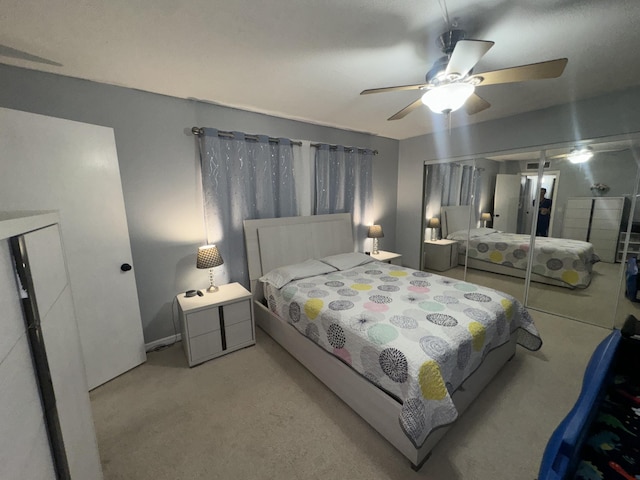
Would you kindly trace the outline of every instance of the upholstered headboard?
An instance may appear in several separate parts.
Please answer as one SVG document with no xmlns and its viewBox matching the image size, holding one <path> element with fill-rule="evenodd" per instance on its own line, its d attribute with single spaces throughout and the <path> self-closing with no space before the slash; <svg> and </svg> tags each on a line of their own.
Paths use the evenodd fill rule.
<svg viewBox="0 0 640 480">
<path fill-rule="evenodd" d="M 320 258 L 330 255 L 341 253 L 353 252 L 355 248 L 353 236 L 353 226 L 350 214 L 338 214 L 275 218 L 274 219 L 244 220 L 244 229 L 249 275 L 251 282 L 252 290 L 257 279 L 266 273 L 281 266 L 299 263 L 311 258 Z"/>
<path fill-rule="evenodd" d="M 468 206 L 446 206 L 441 208 L 441 228 L 442 238 L 447 238 L 447 235 L 454 232 L 464 230 L 468 230 L 470 222 L 471 207 L 467 205 Z"/>
</svg>

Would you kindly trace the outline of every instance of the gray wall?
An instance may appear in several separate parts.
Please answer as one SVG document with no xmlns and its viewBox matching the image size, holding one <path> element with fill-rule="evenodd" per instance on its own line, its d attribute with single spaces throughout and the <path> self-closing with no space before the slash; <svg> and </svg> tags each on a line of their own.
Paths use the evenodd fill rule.
<svg viewBox="0 0 640 480">
<path fill-rule="evenodd" d="M 421 214 L 422 174 L 424 161 L 429 160 L 478 155 L 507 150 L 636 132 L 640 130 L 640 87 L 613 94 L 506 118 L 472 125 L 467 128 L 453 130 L 450 134 L 446 131 L 400 141 L 400 152 L 398 178 L 397 225 L 396 252 L 403 254 L 403 264 L 415 268 L 419 267 Z M 635 171 L 628 174 L 635 175 Z"/>
<path fill-rule="evenodd" d="M 374 161 L 374 217 L 385 229 L 384 249 L 395 250 L 396 210 L 399 141 L 369 135 L 320 126 L 193 101 L 180 99 L 18 68 L 0 65 L 0 106 L 25 111 L 110 127 L 114 129 L 119 161 L 145 339 L 147 343 L 174 334 L 172 302 L 175 296 L 189 288 L 202 288 L 208 284 L 208 272 L 195 269 L 196 247 L 205 242 L 197 144 L 190 132 L 191 126 L 203 126 L 283 137 L 371 148 L 380 151 Z"/>
</svg>

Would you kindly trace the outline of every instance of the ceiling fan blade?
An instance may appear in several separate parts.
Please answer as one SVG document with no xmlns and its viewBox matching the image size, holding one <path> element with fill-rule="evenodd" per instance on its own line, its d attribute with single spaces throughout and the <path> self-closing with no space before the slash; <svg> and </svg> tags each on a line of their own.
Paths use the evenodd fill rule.
<svg viewBox="0 0 640 480">
<path fill-rule="evenodd" d="M 479 96 L 477 94 L 473 93 L 464 104 L 464 107 L 468 115 L 472 115 L 484 110 L 490 107 L 490 103 L 485 100 Z"/>
<path fill-rule="evenodd" d="M 394 120 L 398 120 L 404 117 L 417 108 L 422 105 L 422 102 L 420 97 L 419 99 L 418 99 L 389 118 L 388 119 L 389 121 Z"/>
<path fill-rule="evenodd" d="M 452 53 L 445 72 L 446 75 L 453 74 L 458 74 L 461 76 L 465 76 L 489 50 L 495 43 L 491 41 L 473 40 L 461 40 L 457 42 Z"/>
<path fill-rule="evenodd" d="M 471 77 L 481 79 L 480 86 L 500 84 L 511 83 L 540 79 L 557 78 L 563 73 L 569 59 L 565 58 L 519 66 L 498 70 L 478 74 Z"/>
<path fill-rule="evenodd" d="M 416 84 L 412 85 L 396 86 L 371 89 L 368 89 L 361 92 L 360 95 L 389 92 L 394 91 L 417 90 L 425 88 L 429 85 L 427 84 Z"/>
</svg>

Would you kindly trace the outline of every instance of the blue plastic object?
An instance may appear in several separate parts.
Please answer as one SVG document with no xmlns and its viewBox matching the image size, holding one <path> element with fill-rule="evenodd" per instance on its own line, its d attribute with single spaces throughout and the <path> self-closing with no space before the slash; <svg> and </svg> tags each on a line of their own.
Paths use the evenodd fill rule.
<svg viewBox="0 0 640 480">
<path fill-rule="evenodd" d="M 594 352 L 585 371 L 581 393 L 573 408 L 552 434 L 544 453 L 539 471 L 538 480 L 564 480 L 573 474 L 584 438 L 595 413 L 603 391 L 603 385 L 606 388 L 610 374 L 611 366 L 622 337 L 620 330 L 615 330 L 600 343 Z"/>
</svg>

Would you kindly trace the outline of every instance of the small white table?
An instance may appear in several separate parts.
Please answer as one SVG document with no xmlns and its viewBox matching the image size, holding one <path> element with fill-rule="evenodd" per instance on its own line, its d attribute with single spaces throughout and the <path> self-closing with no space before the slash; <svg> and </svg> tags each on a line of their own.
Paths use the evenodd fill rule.
<svg viewBox="0 0 640 480">
<path fill-rule="evenodd" d="M 425 269 L 439 271 L 446 271 L 458 265 L 458 246 L 457 242 L 453 240 L 441 239 L 442 240 L 424 241 L 424 247 L 423 268 Z"/>
<path fill-rule="evenodd" d="M 253 316 L 253 305 L 251 293 L 238 283 L 220 285 L 218 292 L 209 292 L 201 289 L 205 296 L 186 297 L 183 292 L 177 296 L 178 308 L 181 326 L 183 348 L 190 367 L 242 348 L 255 344 L 255 330 Z"/>
<path fill-rule="evenodd" d="M 379 261 L 396 265 L 402 265 L 402 255 L 397 253 L 379 250 L 378 254 L 371 253 L 370 256 L 375 259 Z"/>
</svg>

